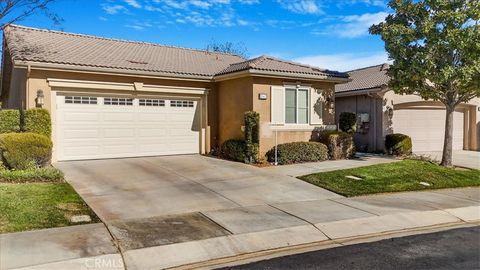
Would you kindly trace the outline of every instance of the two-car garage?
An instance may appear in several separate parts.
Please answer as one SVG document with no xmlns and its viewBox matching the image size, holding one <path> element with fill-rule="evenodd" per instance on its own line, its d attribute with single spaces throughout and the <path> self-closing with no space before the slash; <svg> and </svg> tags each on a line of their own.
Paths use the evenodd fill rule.
<svg viewBox="0 0 480 270">
<path fill-rule="evenodd" d="M 145 96 L 127 97 L 123 96 L 107 95 L 102 96 L 82 94 L 58 93 L 56 97 L 55 130 L 56 141 L 55 150 L 57 160 L 74 160 L 131 157 L 199 153 L 200 149 L 201 124 L 200 99 L 176 98 L 168 98 Z"/>
<path fill-rule="evenodd" d="M 393 122 L 393 128 L 395 133 L 401 133 L 409 135 L 412 139 L 412 151 L 417 152 L 442 151 L 443 147 L 445 126 L 446 113 L 444 109 L 420 108 L 416 107 L 410 108 L 406 108 L 398 109 L 394 111 L 392 122 Z M 464 147 L 464 111 L 455 111 L 453 117 L 453 150 L 462 150 Z"/>
</svg>

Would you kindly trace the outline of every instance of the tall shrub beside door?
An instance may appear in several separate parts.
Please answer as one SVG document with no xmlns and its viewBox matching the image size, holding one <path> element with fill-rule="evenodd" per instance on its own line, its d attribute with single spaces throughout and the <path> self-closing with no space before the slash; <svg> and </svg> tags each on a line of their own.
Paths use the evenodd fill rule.
<svg viewBox="0 0 480 270">
<path fill-rule="evenodd" d="M 245 132 L 246 154 L 246 163 L 254 163 L 258 162 L 259 150 L 259 125 L 260 117 L 258 112 L 252 111 L 247 111 L 244 116 Z"/>
</svg>

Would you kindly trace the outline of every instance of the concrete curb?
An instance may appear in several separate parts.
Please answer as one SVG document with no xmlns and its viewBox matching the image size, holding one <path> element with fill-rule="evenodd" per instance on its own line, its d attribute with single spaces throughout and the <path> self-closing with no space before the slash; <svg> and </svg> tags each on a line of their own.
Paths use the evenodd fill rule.
<svg viewBox="0 0 480 270">
<path fill-rule="evenodd" d="M 338 221 L 308 225 L 250 233 L 231 235 L 202 240 L 126 251 L 124 255 L 126 265 L 128 269 L 168 269 L 172 268 L 185 269 L 200 266 L 205 267 L 227 261 L 235 261 L 243 257 L 254 257 L 262 254 L 297 249 L 306 245 L 322 245 L 328 248 L 338 246 L 345 242 L 353 242 L 357 239 L 376 237 L 391 233 L 407 232 L 411 230 L 426 229 L 441 226 L 465 225 L 475 221 L 480 221 L 478 217 L 480 206 L 471 206 L 444 210 L 418 211 Z"/>
</svg>

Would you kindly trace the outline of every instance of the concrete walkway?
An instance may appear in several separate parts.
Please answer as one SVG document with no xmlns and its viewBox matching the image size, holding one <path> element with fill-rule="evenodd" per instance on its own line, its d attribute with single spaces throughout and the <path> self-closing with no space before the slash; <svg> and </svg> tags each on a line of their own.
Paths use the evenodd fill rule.
<svg viewBox="0 0 480 270">
<path fill-rule="evenodd" d="M 321 244 L 333 247 L 354 242 L 359 238 L 378 236 L 383 234 L 442 225 L 441 226 L 480 223 L 480 188 L 464 188 L 429 191 L 387 194 L 350 198 L 335 198 L 241 207 L 219 210 L 196 212 L 187 214 L 163 216 L 141 219 L 120 220 L 109 222 L 109 227 L 115 238 L 111 239 L 103 224 L 95 224 L 0 235 L 0 269 L 123 269 L 124 263 L 128 269 L 160 269 L 183 266 L 187 268 L 194 268 L 213 264 L 217 261 L 224 263 L 242 256 L 295 248 L 313 244 Z M 114 244 L 118 245 L 122 256 L 118 252 Z"/>
<path fill-rule="evenodd" d="M 357 153 L 354 159 L 316 162 L 296 164 L 277 166 L 272 166 L 263 168 L 264 171 L 272 173 L 296 177 L 315 173 L 360 167 L 393 162 L 400 160 L 389 156 L 383 155 L 372 154 L 364 153 Z"/>
<path fill-rule="evenodd" d="M 460 150 L 458 151 L 453 151 L 452 155 L 452 159 L 453 165 L 463 167 L 474 169 L 480 169 L 480 152 L 478 151 L 468 151 Z M 441 161 L 442 156 L 442 152 L 440 151 L 436 151 L 432 152 L 417 152 L 414 154 L 428 156 L 438 161 Z"/>
<path fill-rule="evenodd" d="M 347 160 L 277 167 L 261 168 L 196 155 L 167 157 L 69 162 L 57 164 L 66 174 L 68 180 L 105 223 L 0 235 L 0 269 L 124 269 L 160 269 L 181 266 L 192 268 L 219 260 L 232 260 L 241 256 L 298 247 L 304 245 L 324 243 L 334 246 L 343 241 L 349 241 L 354 238 L 439 225 L 461 224 L 480 221 L 480 188 L 472 188 L 388 194 L 351 198 L 347 198 L 291 177 L 296 175 L 349 167 L 355 167 L 395 161 L 381 156 L 364 156 L 357 160 Z"/>
</svg>

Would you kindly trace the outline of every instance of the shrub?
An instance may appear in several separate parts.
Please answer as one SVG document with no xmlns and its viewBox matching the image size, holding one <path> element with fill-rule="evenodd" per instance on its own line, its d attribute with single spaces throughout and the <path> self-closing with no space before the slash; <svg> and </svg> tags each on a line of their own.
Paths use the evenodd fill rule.
<svg viewBox="0 0 480 270">
<path fill-rule="evenodd" d="M 357 120 L 356 118 L 356 114 L 352 112 L 342 112 L 339 117 L 339 129 L 344 132 L 351 133 L 355 133 L 356 129 L 356 124 Z"/>
<path fill-rule="evenodd" d="M 20 114 L 19 110 L 0 110 L 0 133 L 4 133 L 19 132 L 20 130 Z"/>
<path fill-rule="evenodd" d="M 24 112 L 24 128 L 23 128 L 25 132 L 30 132 L 44 135 L 50 138 L 51 136 L 51 119 L 50 115 L 48 111 L 44 109 L 29 109 Z"/>
<path fill-rule="evenodd" d="M 385 145 L 388 154 L 401 156 L 408 155 L 412 153 L 412 142 L 410 137 L 404 134 L 397 133 L 395 134 L 390 134 L 386 136 Z"/>
<path fill-rule="evenodd" d="M 0 135 L 0 151 L 3 162 L 7 168 L 21 170 L 34 167 L 43 167 L 49 163 L 51 159 L 52 143 L 50 139 L 43 135 L 32 133 L 8 133 Z"/>
<path fill-rule="evenodd" d="M 323 144 L 318 142 L 294 142 L 290 143 L 281 144 L 277 146 L 277 162 L 280 164 L 290 164 L 295 163 L 308 162 L 323 161 L 328 159 L 328 151 L 327 147 Z M 273 148 L 266 153 L 267 157 L 270 162 L 275 162 L 275 148 Z"/>
<path fill-rule="evenodd" d="M 330 159 L 334 160 L 341 159 L 351 158 L 355 153 L 355 147 L 352 135 L 345 132 L 333 131 L 325 131 L 319 134 L 319 141 L 327 146 Z"/>
<path fill-rule="evenodd" d="M 249 111 L 244 114 L 245 136 L 246 151 L 245 153 L 246 157 L 246 161 L 250 163 L 255 163 L 258 161 L 259 151 L 259 125 L 260 117 L 258 113 L 254 111 Z"/>
<path fill-rule="evenodd" d="M 245 162 L 246 158 L 246 144 L 244 140 L 241 140 L 231 139 L 226 141 L 221 145 L 220 154 L 221 157 L 224 158 L 236 161 Z"/>
</svg>

